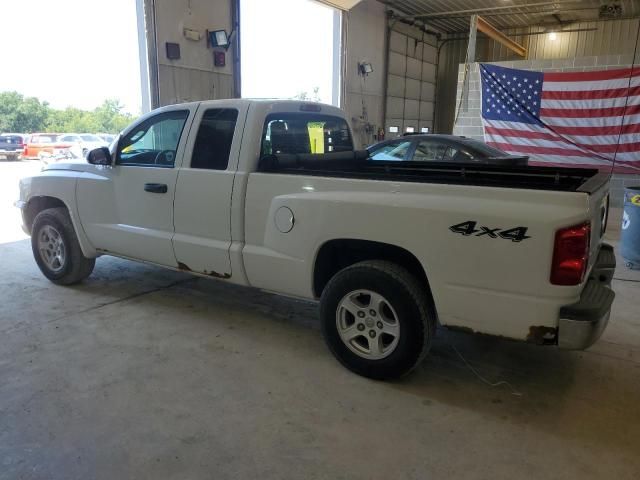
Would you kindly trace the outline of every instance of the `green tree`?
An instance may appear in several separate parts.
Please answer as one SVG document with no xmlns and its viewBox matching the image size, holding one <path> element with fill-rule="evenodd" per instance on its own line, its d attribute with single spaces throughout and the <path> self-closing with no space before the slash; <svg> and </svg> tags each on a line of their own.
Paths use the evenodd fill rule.
<svg viewBox="0 0 640 480">
<path fill-rule="evenodd" d="M 5 132 L 28 132 L 41 131 L 45 128 L 45 124 L 50 112 L 50 108 L 46 102 L 41 102 L 37 99 L 33 97 L 26 98 L 17 92 L 0 92 L 0 131 Z"/>
<path fill-rule="evenodd" d="M 37 131 L 42 131 L 62 133 L 75 132 L 102 133 L 117 133 L 127 126 L 135 118 L 131 114 L 124 112 L 122 104 L 116 99 L 107 99 L 99 106 L 92 111 L 87 111 L 72 107 L 61 110 L 51 108 L 46 102 L 41 102 L 35 98 L 27 98 L 16 92 L 1 92 L 0 97 L 0 132 L 12 132 L 31 133 Z"/>
<path fill-rule="evenodd" d="M 103 104 L 96 108 L 93 113 L 98 127 L 103 132 L 119 132 L 129 124 L 134 118 L 133 116 L 127 113 L 123 113 L 123 107 L 119 100 L 115 99 L 106 99 Z"/>
</svg>

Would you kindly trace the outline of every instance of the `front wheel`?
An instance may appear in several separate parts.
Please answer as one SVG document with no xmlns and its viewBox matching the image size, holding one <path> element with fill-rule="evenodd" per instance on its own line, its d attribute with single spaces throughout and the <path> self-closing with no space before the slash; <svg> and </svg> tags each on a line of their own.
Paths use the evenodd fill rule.
<svg viewBox="0 0 640 480">
<path fill-rule="evenodd" d="M 35 218 L 32 229 L 31 241 L 33 254 L 37 264 L 43 274 L 52 282 L 61 285 L 70 285 L 82 281 L 92 273 L 95 263 L 95 259 L 85 258 L 82 252 L 72 223 L 67 210 L 63 208 L 51 208 L 40 212 Z"/>
<path fill-rule="evenodd" d="M 400 377 L 410 372 L 426 356 L 435 332 L 436 324 L 435 311 L 430 307 L 428 293 L 412 274 L 399 265 L 385 261 L 364 261 L 343 269 L 332 278 L 322 293 L 320 311 L 323 333 L 326 343 L 339 361 L 346 367 L 356 373 L 370 378 L 382 380 Z"/>
</svg>

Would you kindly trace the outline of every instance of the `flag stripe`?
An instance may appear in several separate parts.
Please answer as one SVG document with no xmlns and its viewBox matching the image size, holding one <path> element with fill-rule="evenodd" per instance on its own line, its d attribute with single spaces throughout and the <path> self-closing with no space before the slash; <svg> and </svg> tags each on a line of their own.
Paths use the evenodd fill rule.
<svg viewBox="0 0 640 480">
<path fill-rule="evenodd" d="M 540 108 L 540 117 L 551 117 L 574 118 L 608 117 L 621 116 L 626 114 L 631 115 L 640 113 L 640 105 L 631 105 L 626 107 L 600 108 L 585 108 L 581 109 L 559 108 Z"/>
<path fill-rule="evenodd" d="M 544 81 L 561 82 L 579 82 L 594 81 L 616 79 L 627 79 L 630 77 L 640 77 L 640 68 L 636 67 L 637 68 L 629 68 L 610 70 L 604 70 L 584 72 L 552 72 L 544 73 Z"/>
<path fill-rule="evenodd" d="M 542 90 L 542 100 L 588 100 L 599 99 L 622 98 L 629 96 L 635 96 L 640 95 L 640 85 L 632 88 L 622 87 L 624 88 L 618 88 L 595 90 Z"/>
<path fill-rule="evenodd" d="M 622 116 L 618 116 L 616 117 L 579 118 L 553 117 L 541 117 L 540 120 L 549 127 L 558 132 L 558 127 L 578 128 L 576 127 L 593 127 L 597 128 L 606 126 L 611 127 L 619 127 L 623 122 Z M 636 124 L 640 123 L 640 114 L 635 115 L 629 115 L 624 117 L 624 124 L 627 125 Z"/>
<path fill-rule="evenodd" d="M 593 145 L 603 145 L 616 147 L 615 146 L 619 139 L 621 145 L 635 145 L 635 148 L 627 146 L 618 151 L 640 151 L 639 135 L 629 134 L 621 135 L 615 134 L 606 136 L 573 136 L 567 137 L 573 142 L 580 146 L 588 149 Z M 549 131 L 528 131 L 516 129 L 503 129 L 490 126 L 485 126 L 485 133 L 491 134 L 493 138 L 498 135 L 505 137 L 523 138 L 553 141 L 565 141 L 565 138 Z"/>
<path fill-rule="evenodd" d="M 621 129 L 620 125 L 605 125 L 597 127 L 573 127 L 555 126 L 553 129 L 556 133 L 561 134 L 584 136 L 602 136 L 622 134 L 629 134 L 640 133 L 640 123 L 636 123 L 634 124 L 625 124 Z"/>
<path fill-rule="evenodd" d="M 485 124 L 491 127 L 506 129 L 513 129 L 530 131 L 551 132 L 558 135 L 585 136 L 594 136 L 623 135 L 627 134 L 640 133 L 640 115 L 632 117 L 624 117 L 625 125 L 621 128 L 621 122 L 619 118 L 617 124 L 598 127 L 593 126 L 577 127 L 572 127 L 554 126 L 551 128 L 527 123 L 513 122 L 508 122 L 497 120 L 484 120 Z M 628 123 L 634 120 L 635 118 L 635 123 Z"/>
<path fill-rule="evenodd" d="M 581 109 L 602 108 L 617 108 L 627 106 L 640 105 L 640 96 L 632 96 L 628 97 L 624 97 L 610 98 L 561 100 L 555 99 L 543 99 L 541 102 L 541 108 L 552 108 L 573 109 L 577 108 Z"/>
<path fill-rule="evenodd" d="M 576 91 L 589 91 L 622 88 L 634 88 L 640 86 L 640 78 L 635 77 L 630 80 L 628 78 L 612 80 L 607 80 L 583 82 L 559 82 L 545 81 L 543 82 L 545 91 L 567 91 L 571 90 Z M 640 73 L 640 67 L 638 69 Z"/>
<path fill-rule="evenodd" d="M 522 132 L 520 136 L 505 135 L 503 131 L 499 131 L 491 134 L 491 140 L 501 143 L 508 143 L 516 145 L 543 146 L 553 148 L 574 148 L 578 147 L 584 153 L 593 156 L 597 156 L 605 158 L 613 159 L 613 156 L 606 154 L 640 152 L 640 142 L 634 141 L 628 143 L 612 144 L 584 144 L 577 142 L 572 139 L 567 140 L 556 136 L 550 136 L 550 134 L 543 134 L 538 132 Z M 545 137 L 540 136 L 545 135 Z"/>
</svg>

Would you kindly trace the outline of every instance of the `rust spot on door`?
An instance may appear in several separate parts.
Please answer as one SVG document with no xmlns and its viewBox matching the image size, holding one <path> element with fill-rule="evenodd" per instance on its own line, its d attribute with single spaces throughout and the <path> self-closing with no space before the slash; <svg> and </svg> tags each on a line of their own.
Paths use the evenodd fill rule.
<svg viewBox="0 0 640 480">
<path fill-rule="evenodd" d="M 195 271 L 185 264 L 181 262 L 178 262 L 178 270 L 194 273 L 199 273 L 215 278 L 223 279 L 227 279 L 231 277 L 231 273 L 220 273 L 213 271 L 209 271 L 205 270 L 201 271 Z"/>
</svg>

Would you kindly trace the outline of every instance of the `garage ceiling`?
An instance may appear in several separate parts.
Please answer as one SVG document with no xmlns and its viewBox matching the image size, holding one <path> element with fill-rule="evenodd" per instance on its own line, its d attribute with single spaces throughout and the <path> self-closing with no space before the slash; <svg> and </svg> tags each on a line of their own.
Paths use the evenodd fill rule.
<svg viewBox="0 0 640 480">
<path fill-rule="evenodd" d="M 468 32 L 470 16 L 474 13 L 480 14 L 500 29 L 535 26 L 546 26 L 559 28 L 566 24 L 582 21 L 589 21 L 612 18 L 627 18 L 640 16 L 640 0 L 559 0 L 555 1 L 541 0 L 383 0 L 381 1 L 398 13 L 423 22 L 428 26 L 446 33 L 455 33 Z"/>
</svg>

